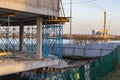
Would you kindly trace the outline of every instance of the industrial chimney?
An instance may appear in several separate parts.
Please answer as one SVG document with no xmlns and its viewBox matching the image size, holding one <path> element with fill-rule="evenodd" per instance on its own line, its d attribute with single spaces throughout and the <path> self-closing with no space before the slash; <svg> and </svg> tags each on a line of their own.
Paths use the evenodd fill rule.
<svg viewBox="0 0 120 80">
<path fill-rule="evenodd" d="M 106 10 L 104 13 L 104 32 L 103 36 L 105 39 L 106 35 Z"/>
</svg>

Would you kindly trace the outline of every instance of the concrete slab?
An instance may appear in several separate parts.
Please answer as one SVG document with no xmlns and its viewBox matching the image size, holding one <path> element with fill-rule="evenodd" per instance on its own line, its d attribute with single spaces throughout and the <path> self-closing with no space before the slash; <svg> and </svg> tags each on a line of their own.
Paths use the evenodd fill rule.
<svg viewBox="0 0 120 80">
<path fill-rule="evenodd" d="M 0 60 L 0 76 L 6 75 L 9 74 L 16 73 L 20 72 L 27 71 L 40 68 L 50 66 L 56 65 L 60 62 L 59 61 L 58 59 L 52 59 L 48 58 L 44 60 L 33 60 L 35 59 L 31 60 L 33 59 L 29 60 L 17 60 L 17 61 L 13 59 L 8 59 Z"/>
<path fill-rule="evenodd" d="M 59 14 L 59 0 L 0 0 L 0 8 L 3 9 L 7 9 L 17 11 L 19 11 L 31 13 L 43 15 L 56 16 L 60 15 Z"/>
<path fill-rule="evenodd" d="M 7 74 L 11 74 L 21 72 L 28 71 L 40 68 L 54 66 L 59 64 L 59 59 L 47 58 L 39 59 L 35 59 L 35 54 L 28 52 L 23 52 L 15 51 L 11 54 L 13 55 L 9 55 L 2 57 L 0 57 L 0 76 L 7 75 Z"/>
</svg>

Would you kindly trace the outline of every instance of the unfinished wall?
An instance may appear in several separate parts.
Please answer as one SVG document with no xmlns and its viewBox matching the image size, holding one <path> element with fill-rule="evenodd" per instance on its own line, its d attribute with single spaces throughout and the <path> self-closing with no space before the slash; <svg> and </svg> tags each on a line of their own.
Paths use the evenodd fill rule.
<svg viewBox="0 0 120 80">
<path fill-rule="evenodd" d="M 33 13 L 38 14 L 47 15 L 58 16 L 59 9 L 59 5 L 57 4 L 59 4 L 59 0 L 0 0 L 0 8 L 7 9 L 15 10 L 20 11 Z"/>
</svg>

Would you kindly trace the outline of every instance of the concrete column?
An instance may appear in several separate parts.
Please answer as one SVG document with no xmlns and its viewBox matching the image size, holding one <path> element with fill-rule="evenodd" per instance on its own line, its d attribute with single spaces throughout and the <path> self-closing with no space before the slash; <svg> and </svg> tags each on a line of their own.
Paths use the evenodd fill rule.
<svg viewBox="0 0 120 80">
<path fill-rule="evenodd" d="M 21 22 L 20 24 L 19 33 L 19 44 L 20 42 L 19 46 L 19 50 L 22 51 L 23 51 L 23 45 L 24 33 L 24 26 Z"/>
<path fill-rule="evenodd" d="M 42 18 L 38 17 L 37 18 L 37 44 L 36 42 L 37 46 L 36 59 L 42 59 L 42 25 L 43 27 L 42 22 Z"/>
</svg>

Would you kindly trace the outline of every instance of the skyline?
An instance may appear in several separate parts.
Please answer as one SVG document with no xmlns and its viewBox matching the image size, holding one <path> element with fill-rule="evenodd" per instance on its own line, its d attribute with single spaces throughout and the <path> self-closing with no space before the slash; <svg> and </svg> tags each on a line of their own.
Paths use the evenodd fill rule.
<svg viewBox="0 0 120 80">
<path fill-rule="evenodd" d="M 72 33 L 75 34 L 91 34 L 92 32 L 92 30 L 100 30 L 104 28 L 104 22 L 103 24 L 104 16 L 104 12 L 105 10 L 107 13 L 107 29 L 109 29 L 109 24 L 110 26 L 110 30 L 111 34 L 116 35 L 120 35 L 120 24 L 119 20 L 120 16 L 120 11 L 117 9 L 120 7 L 119 5 L 120 1 L 116 0 L 115 1 L 111 0 L 95 0 L 91 2 L 86 2 L 88 1 L 92 1 L 90 0 L 71 0 L 74 2 L 72 3 L 76 3 L 76 4 L 72 4 L 72 25 L 73 23 L 72 28 Z M 70 0 L 63 0 L 63 4 L 66 16 L 66 17 L 70 17 L 70 5 L 68 4 L 64 4 L 67 3 L 71 3 L 69 2 Z M 70 27 L 69 23 L 66 23 L 64 26 L 64 33 L 69 33 L 69 25 Z M 102 10 L 104 9 L 104 11 Z"/>
</svg>

